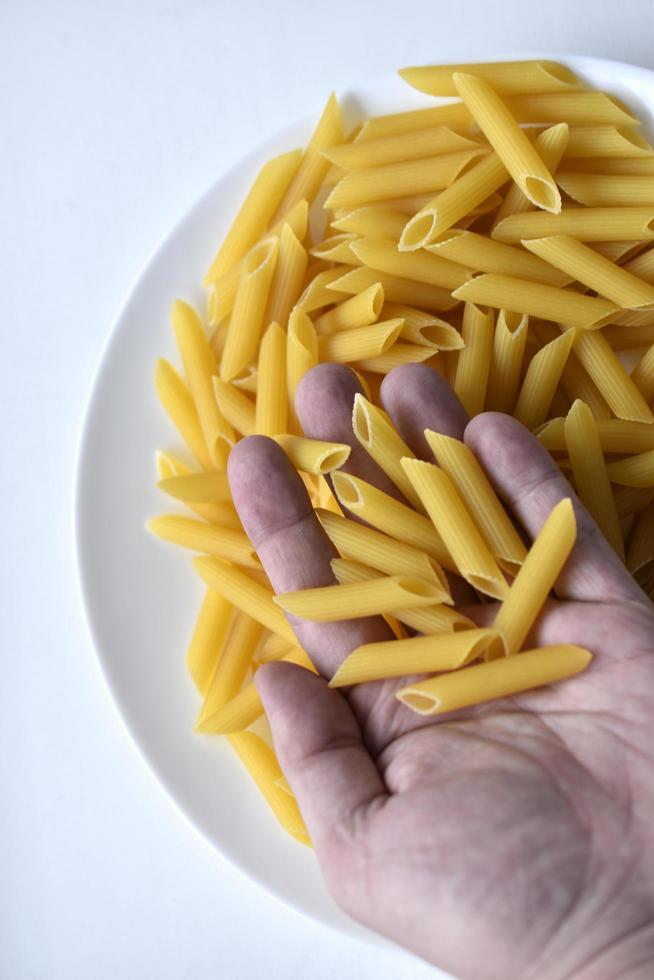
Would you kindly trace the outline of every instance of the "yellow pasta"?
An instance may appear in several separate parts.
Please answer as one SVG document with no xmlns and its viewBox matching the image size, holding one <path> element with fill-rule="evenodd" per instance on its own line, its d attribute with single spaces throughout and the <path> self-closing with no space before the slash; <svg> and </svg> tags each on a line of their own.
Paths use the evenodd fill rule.
<svg viewBox="0 0 654 980">
<path fill-rule="evenodd" d="M 449 259 L 473 271 L 508 275 L 556 286 L 568 284 L 572 277 L 554 268 L 547 262 L 516 247 L 497 242 L 483 235 L 458 229 L 452 229 L 425 248 L 429 253 Z"/>
<path fill-rule="evenodd" d="M 333 221 L 332 226 L 342 232 L 364 237 L 387 238 L 394 241 L 398 240 L 406 223 L 406 214 L 400 210 L 389 207 L 379 206 L 364 206 L 353 211 L 347 212 L 344 216 Z"/>
<path fill-rule="evenodd" d="M 651 502 L 642 511 L 638 517 L 631 538 L 626 561 L 627 567 L 640 583 L 651 582 L 654 565 L 654 506 Z"/>
<path fill-rule="evenodd" d="M 533 431 L 545 421 L 564 368 L 573 346 L 575 334 L 572 330 L 563 334 L 540 349 L 532 359 L 525 375 L 513 413 L 516 418 Z"/>
<path fill-rule="evenodd" d="M 350 247 L 357 236 L 344 233 L 330 236 L 311 248 L 310 254 L 316 258 L 333 262 L 337 262 L 348 265 L 356 265 L 360 264 Z"/>
<path fill-rule="evenodd" d="M 642 395 L 627 373 L 624 367 L 604 336 L 599 331 L 577 331 L 574 343 L 575 352 L 581 363 L 617 418 L 650 423 L 654 422 L 654 416 Z"/>
<path fill-rule="evenodd" d="M 569 139 L 564 156 L 578 158 L 619 158 L 650 157 L 653 152 L 652 146 L 639 134 L 629 128 L 606 125 L 576 127 L 571 129 Z"/>
<path fill-rule="evenodd" d="M 444 126 L 436 126 L 403 134 L 344 144 L 324 151 L 324 155 L 331 161 L 347 171 L 357 171 L 400 162 L 434 156 L 468 149 L 479 149 L 478 143 Z"/>
<path fill-rule="evenodd" d="M 454 73 L 452 77 L 456 88 L 491 145 L 524 195 L 537 206 L 555 214 L 561 211 L 561 199 L 557 185 L 548 169 L 506 105 L 485 79 L 463 73 Z"/>
<path fill-rule="evenodd" d="M 149 531 L 162 539 L 189 549 L 221 558 L 249 568 L 260 569 L 261 565 L 246 535 L 242 532 L 202 522 L 176 514 L 169 514 L 150 519 L 146 525 Z"/>
<path fill-rule="evenodd" d="M 409 279 L 385 273 L 365 267 L 361 267 L 350 271 L 342 275 L 326 287 L 327 291 L 332 291 L 350 294 L 358 293 L 371 285 L 378 283 L 382 285 L 386 300 L 393 302 L 411 304 L 432 311 L 447 311 L 457 305 L 457 300 L 453 299 L 449 290 L 439 287 L 415 282 Z"/>
<path fill-rule="evenodd" d="M 501 598 L 506 595 L 508 587 L 500 569 L 464 504 L 453 482 L 446 473 L 429 463 L 409 458 L 402 458 L 402 465 L 428 514 L 442 538 L 460 574 L 476 589 L 495 598 Z"/>
<path fill-rule="evenodd" d="M 508 310 L 500 309 L 496 320 L 485 404 L 486 410 L 511 413 L 517 396 L 528 331 L 529 317 L 525 314 L 514 313 Z"/>
<path fill-rule="evenodd" d="M 250 249 L 262 235 L 300 165 L 302 154 L 300 150 L 295 150 L 268 161 L 261 169 L 205 277 L 204 285 L 207 285 L 225 275 Z"/>
<path fill-rule="evenodd" d="M 342 302 L 316 319 L 315 324 L 316 330 L 320 333 L 325 333 L 370 325 L 378 319 L 384 302 L 384 292 L 381 284 L 376 283 L 359 293 Z"/>
<path fill-rule="evenodd" d="M 275 596 L 274 601 L 287 612 L 300 618 L 317 622 L 329 622 L 391 613 L 398 609 L 409 609 L 433 605 L 450 598 L 447 592 L 435 585 L 420 578 L 395 576 L 371 579 L 350 584 L 340 584 L 285 593 Z"/>
<path fill-rule="evenodd" d="M 453 297 L 471 303 L 482 304 L 496 308 L 502 308 L 552 321 L 559 321 L 586 330 L 599 327 L 611 320 L 618 307 L 606 300 L 589 296 L 573 291 L 502 275 L 483 274 L 470 279 L 452 293 Z"/>
<path fill-rule="evenodd" d="M 255 418 L 255 431 L 263 435 L 272 436 L 286 432 L 288 415 L 287 404 L 286 359 L 286 333 L 278 323 L 273 322 L 266 331 L 262 339 L 259 351 L 258 370 L 258 383 L 256 395 Z"/>
<path fill-rule="evenodd" d="M 650 246 L 647 250 L 626 262 L 624 268 L 632 274 L 651 284 L 654 283 L 654 246 Z"/>
<path fill-rule="evenodd" d="M 631 454 L 644 452 L 654 448 L 654 426 L 646 423 L 616 419 L 595 420 L 598 435 L 603 453 Z M 550 451 L 558 451 L 565 450 L 566 445 L 563 419 L 554 419 L 545 426 L 538 435 L 539 440 L 544 447 Z"/>
<path fill-rule="evenodd" d="M 651 316 L 651 323 L 639 327 L 626 325 L 609 325 L 602 332 L 613 349 L 619 351 L 633 350 L 651 345 L 654 341 L 654 316 Z"/>
<path fill-rule="evenodd" d="M 186 503 L 226 502 L 230 500 L 230 489 L 226 472 L 193 473 L 189 472 L 179 474 L 160 480 L 158 484 L 159 489 Z"/>
<path fill-rule="evenodd" d="M 263 628 L 261 624 L 242 612 L 235 610 L 232 616 L 229 631 L 203 702 L 198 721 L 202 723 L 222 708 L 238 694 L 248 670 L 252 664 L 255 650 L 262 636 Z"/>
<path fill-rule="evenodd" d="M 473 122 L 470 112 L 462 102 L 456 102 L 431 108 L 401 112 L 371 118 L 364 123 L 357 137 L 357 142 L 361 142 L 396 135 L 403 135 L 418 130 L 422 130 L 437 126 L 448 126 L 458 130 L 470 128 Z"/>
<path fill-rule="evenodd" d="M 231 384 L 243 391 L 245 391 L 256 394 L 258 382 L 258 371 L 256 363 L 251 363 L 244 368 L 231 379 Z"/>
<path fill-rule="evenodd" d="M 572 125 L 585 127 L 598 126 L 640 126 L 640 120 L 635 116 L 616 98 L 603 92 L 584 89 L 572 92 L 546 92 L 525 94 L 521 93 L 508 98 L 506 102 L 512 113 L 521 123 L 540 123 L 565 122 Z"/>
<path fill-rule="evenodd" d="M 618 461 L 612 462 L 607 465 L 607 471 L 611 482 L 633 487 L 654 487 L 654 450 L 650 450 Z"/>
<path fill-rule="evenodd" d="M 183 500 L 184 504 L 207 521 L 238 530 L 243 529 L 232 503 L 229 500 L 229 487 L 225 474 L 201 474 L 195 473 L 173 454 L 160 452 L 156 455 L 157 472 L 159 480 L 158 487 L 166 492 L 168 488 L 164 481 L 177 477 L 193 476 L 198 477 L 207 476 L 211 484 L 214 477 L 219 477 L 218 481 L 214 482 L 214 487 L 223 498 L 214 502 L 192 501 L 179 496 L 180 487 L 178 483 L 173 482 L 171 495 Z M 223 486 L 218 485 L 222 482 Z"/>
<path fill-rule="evenodd" d="M 567 416 L 564 426 L 565 444 L 571 464 L 577 492 L 582 502 L 590 513 L 617 554 L 624 561 L 624 544 L 616 507 L 608 476 L 596 422 L 588 406 L 576 400 Z"/>
<path fill-rule="evenodd" d="M 198 616 L 188 650 L 186 660 L 187 668 L 200 694 L 205 696 L 209 688 L 230 624 L 231 604 L 212 589 L 207 589 Z"/>
<path fill-rule="evenodd" d="M 433 199 L 408 221 L 399 240 L 398 248 L 402 251 L 414 251 L 428 245 L 466 216 L 475 207 L 500 188 L 509 178 L 509 172 L 497 153 L 492 153 L 462 174 L 437 196 Z"/>
<path fill-rule="evenodd" d="M 224 436 L 232 440 L 235 434 L 221 414 L 215 400 L 211 379 L 217 370 L 216 361 L 201 323 L 197 315 L 189 305 L 177 300 L 173 306 L 173 327 L 183 363 L 189 389 L 195 405 L 199 422 L 210 457 L 214 464 L 219 468 L 224 462 L 224 455 L 220 448 L 220 437 Z"/>
<path fill-rule="evenodd" d="M 365 481 L 351 474 L 337 472 L 332 475 L 333 487 L 339 502 L 343 507 L 374 528 L 429 554 L 442 565 L 452 571 L 456 571 L 456 567 L 443 542 L 441 537 L 429 519 Z"/>
<path fill-rule="evenodd" d="M 288 324 L 286 373 L 288 400 L 288 419 L 294 429 L 299 429 L 299 424 L 295 410 L 295 394 L 302 377 L 318 363 L 318 341 L 315 329 L 308 315 L 301 310 L 296 308 L 292 313 Z"/>
<path fill-rule="evenodd" d="M 291 311 L 300 296 L 308 259 L 307 252 L 289 225 L 285 223 L 280 234 L 278 256 L 268 298 L 268 303 L 263 322 L 267 324 L 275 321 L 286 325 Z"/>
<path fill-rule="evenodd" d="M 442 572 L 438 564 L 424 552 L 405 543 L 394 539 L 374 529 L 335 514 L 326 510 L 318 510 L 317 514 L 327 535 L 340 553 L 342 557 L 357 560 L 386 575 L 401 575 L 422 578 L 429 582 L 443 585 Z"/>
<path fill-rule="evenodd" d="M 589 405 L 596 419 L 607 419 L 611 416 L 611 412 L 605 400 L 581 363 L 573 350 L 568 357 L 561 378 L 560 387 L 568 399 L 571 405 L 576 399 L 580 399 Z"/>
<path fill-rule="evenodd" d="M 625 207 L 603 208 L 589 208 L 573 207 L 564 209 L 560 214 L 548 214 L 542 211 L 537 211 L 509 216 L 498 224 L 492 231 L 493 238 L 508 243 L 559 235 L 568 235 L 583 241 L 606 241 L 647 240 L 654 239 L 654 205 L 650 208 Z"/>
<path fill-rule="evenodd" d="M 256 431 L 256 410 L 254 402 L 244 393 L 230 383 L 223 381 L 218 377 L 213 377 L 213 383 L 214 393 L 219 410 L 236 432 L 246 436 Z"/>
<path fill-rule="evenodd" d="M 398 342 L 394 344 L 385 354 L 379 354 L 375 357 L 365 357 L 358 361 L 353 361 L 349 366 L 359 371 L 367 371 L 369 380 L 371 375 L 381 375 L 388 374 L 401 364 L 423 364 L 429 362 L 433 368 L 434 357 L 438 352 L 423 346 Z M 378 396 L 374 400 L 379 401 Z"/>
<path fill-rule="evenodd" d="M 643 246 L 640 242 L 614 242 L 595 242 L 590 246 L 594 252 L 616 263 L 621 263 L 624 269 L 627 264 L 627 260 L 631 259 L 632 255 L 640 252 Z"/>
<path fill-rule="evenodd" d="M 281 610 L 274 604 L 271 590 L 253 579 L 242 569 L 211 557 L 198 557 L 193 563 L 197 571 L 207 584 L 239 609 L 255 619 L 272 632 L 284 638 L 293 646 L 297 646 L 295 635 Z"/>
<path fill-rule="evenodd" d="M 279 245 L 279 238 L 269 238 L 254 247 L 247 255 L 243 263 L 234 305 L 229 324 L 224 352 L 220 365 L 220 376 L 223 381 L 230 381 L 251 361 L 255 359 L 260 341 L 271 282 L 277 261 Z"/>
<path fill-rule="evenodd" d="M 470 416 L 474 416 L 483 410 L 490 369 L 494 329 L 494 317 L 492 311 L 480 308 L 472 303 L 465 303 L 462 328 L 463 349 L 459 352 L 453 386 L 459 399 Z"/>
<path fill-rule="evenodd" d="M 411 343 L 439 350 L 459 350 L 464 346 L 464 342 L 459 332 L 450 324 L 443 320 L 423 311 L 410 306 L 397 303 L 384 303 L 381 315 L 383 319 L 392 318 L 400 318 L 404 321 L 400 335 L 401 339 Z"/>
<path fill-rule="evenodd" d="M 214 464 L 208 450 L 193 399 L 185 383 L 170 363 L 163 359 L 158 359 L 156 364 L 155 385 L 159 400 L 196 460 L 205 469 L 212 469 Z"/>
<path fill-rule="evenodd" d="M 487 154 L 487 149 L 480 145 L 475 149 L 468 149 L 415 160 L 411 160 L 350 172 L 343 177 L 331 192 L 325 203 L 326 208 L 359 207 L 365 204 L 385 201 L 408 195 L 437 191 L 446 187 L 469 168 L 478 158 Z"/>
<path fill-rule="evenodd" d="M 654 345 L 648 349 L 635 367 L 631 374 L 631 379 L 640 392 L 644 399 L 649 403 L 654 397 Z"/>
<path fill-rule="evenodd" d="M 534 649 L 523 653 L 516 657 L 499 659 L 409 685 L 396 693 L 397 699 L 421 715 L 439 714 L 464 708 L 499 698 L 504 698 L 572 677 L 585 669 L 593 658 L 586 649 L 569 644 Z"/>
<path fill-rule="evenodd" d="M 310 845 L 310 840 L 295 798 L 280 788 L 279 783 L 284 777 L 274 753 L 263 739 L 251 732 L 241 732 L 227 735 L 230 744 L 256 784 L 277 819 L 286 831 L 305 845 Z"/>
<path fill-rule="evenodd" d="M 399 336 L 403 323 L 400 318 L 387 321 L 382 321 L 366 326 L 340 331 L 322 336 L 318 338 L 318 348 L 320 361 L 330 361 L 338 363 L 346 363 L 376 356 L 384 353 L 390 349 Z"/>
<path fill-rule="evenodd" d="M 464 72 L 470 75 L 484 79 L 498 92 L 505 94 L 544 93 L 557 93 L 579 88 L 582 84 L 568 67 L 552 61 L 506 61 L 502 62 L 472 63 L 411 67 L 399 70 L 400 76 L 412 87 L 427 94 L 437 96 L 456 96 L 458 93 L 453 74 Z"/>
<path fill-rule="evenodd" d="M 348 296 L 347 292 L 340 293 L 335 290 L 327 289 L 328 285 L 334 282 L 350 271 L 350 268 L 344 265 L 340 265 L 333 268 L 324 270 L 316 274 L 306 286 L 295 307 L 308 314 L 332 303 L 342 297 Z"/>
<path fill-rule="evenodd" d="M 462 442 L 426 429 L 425 437 L 438 464 L 450 478 L 499 565 L 510 575 L 515 575 L 524 562 L 527 550 L 483 470 L 471 450 Z"/>
<path fill-rule="evenodd" d="M 654 175 L 654 155 L 639 157 L 593 157 L 574 159 L 566 159 L 566 168 L 570 173 L 607 174 L 618 174 L 648 176 Z"/>
<path fill-rule="evenodd" d="M 406 253 L 400 252 L 395 244 L 385 239 L 359 238 L 352 242 L 351 249 L 365 266 L 390 274 L 435 286 L 453 289 L 459 286 L 472 276 L 472 270 L 449 260 L 426 252 Z"/>
<path fill-rule="evenodd" d="M 353 650 L 337 670 L 329 682 L 330 687 L 335 688 L 393 677 L 402 677 L 409 674 L 456 670 L 481 657 L 492 660 L 505 656 L 502 634 L 492 629 L 470 629 L 436 636 L 413 637 L 401 640 L 365 644 Z"/>
<path fill-rule="evenodd" d="M 582 204 L 593 207 L 620 206 L 646 206 L 654 204 L 654 183 L 650 176 L 594 174 L 579 174 L 566 172 L 557 175 L 557 183 L 572 198 Z"/>
<path fill-rule="evenodd" d="M 634 309 L 645 307 L 650 308 L 654 307 L 654 287 L 608 259 L 598 254 L 582 242 L 568 236 L 554 236 L 523 241 L 523 246 L 619 306 Z"/>
<path fill-rule="evenodd" d="M 554 507 L 537 535 L 494 620 L 493 627 L 505 635 L 508 655 L 518 654 L 572 550 L 576 536 L 576 523 L 571 499 L 567 498 Z"/>
<path fill-rule="evenodd" d="M 371 403 L 358 393 L 355 395 L 352 420 L 353 433 L 360 444 L 402 493 L 409 503 L 419 511 L 424 512 L 421 500 L 401 464 L 402 457 L 413 457 L 413 453 L 399 435 L 384 411 Z"/>
<path fill-rule="evenodd" d="M 275 440 L 281 447 L 289 458 L 296 469 L 315 474 L 329 473 L 343 466 L 350 455 L 351 447 L 346 444 L 322 441 L 288 434 L 280 434 L 275 436 Z"/>
</svg>

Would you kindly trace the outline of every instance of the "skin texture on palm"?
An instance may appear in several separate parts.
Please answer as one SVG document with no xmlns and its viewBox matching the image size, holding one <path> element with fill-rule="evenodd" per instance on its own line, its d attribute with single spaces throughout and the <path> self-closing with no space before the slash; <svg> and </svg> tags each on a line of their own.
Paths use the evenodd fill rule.
<svg viewBox="0 0 654 980">
<path fill-rule="evenodd" d="M 297 797 L 327 883 L 335 898 L 352 916 L 464 980 L 652 977 L 654 949 L 654 736 L 654 608 L 618 560 L 577 500 L 578 543 L 557 584 L 558 600 L 550 602 L 528 639 L 529 646 L 569 642 L 589 647 L 595 658 L 586 673 L 556 686 L 435 719 L 415 716 L 392 696 L 405 679 L 365 684 L 345 692 L 330 690 L 323 679 L 290 664 L 267 664 L 256 673 L 280 762 Z M 431 459 L 422 432 L 427 427 L 467 441 L 530 541 L 554 505 L 573 492 L 540 444 L 512 418 L 488 413 L 470 422 L 443 379 L 427 367 L 407 366 L 390 373 L 381 388 L 384 406 L 415 455 Z M 228 465 L 233 497 L 244 525 L 277 592 L 333 583 L 329 561 L 336 553 L 315 518 L 303 486 L 281 450 L 269 440 L 253 436 L 235 446 Z M 297 410 L 307 436 L 351 443 L 353 450 L 345 469 L 402 498 L 353 439 L 350 413 L 359 382 L 347 368 L 322 364 L 305 377 L 298 392 Z M 389 638 L 388 626 L 378 618 L 320 625 L 291 619 L 292 625 L 323 676 L 329 678 L 348 653 L 360 643 Z M 466 590 L 460 596 L 465 613 L 484 625 L 494 618 L 493 604 L 477 604 Z"/>
</svg>

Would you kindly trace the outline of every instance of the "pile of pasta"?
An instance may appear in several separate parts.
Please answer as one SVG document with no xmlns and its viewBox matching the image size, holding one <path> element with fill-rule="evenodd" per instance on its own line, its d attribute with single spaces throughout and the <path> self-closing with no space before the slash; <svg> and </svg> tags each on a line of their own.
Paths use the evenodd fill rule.
<svg viewBox="0 0 654 980">
<path fill-rule="evenodd" d="M 284 614 L 320 621 L 378 614 L 386 617 L 395 639 L 354 649 L 330 680 L 334 687 L 414 674 L 430 676 L 400 688 L 396 696 L 411 710 L 427 714 L 452 710 L 568 678 L 587 667 L 591 654 L 571 645 L 524 651 L 525 640 L 574 544 L 576 524 L 570 500 L 558 504 L 528 551 L 474 456 L 462 442 L 426 431 L 435 463 L 417 460 L 379 405 L 380 382 L 397 365 L 422 362 L 447 378 L 471 416 L 488 409 L 511 413 L 535 433 L 570 480 L 613 548 L 649 593 L 654 587 L 654 291 L 654 150 L 639 132 L 640 120 L 614 96 L 592 89 L 561 64 L 533 61 L 410 68 L 399 72 L 409 85 L 434 97 L 434 106 L 367 119 L 346 136 L 337 100 L 331 95 L 306 148 L 282 154 L 263 165 L 206 274 L 207 308 L 203 318 L 182 300 L 175 303 L 172 320 L 184 374 L 162 359 L 155 372 L 158 395 L 188 449 L 186 460 L 170 452 L 158 453 L 158 487 L 195 513 L 170 513 L 148 523 L 155 535 L 199 553 L 193 564 L 207 586 L 188 653 L 187 666 L 203 700 L 196 731 L 227 736 L 287 831 L 308 842 L 301 816 L 272 750 L 253 676 L 260 663 L 280 659 L 314 669 Z M 303 478 L 319 519 L 341 557 L 333 561 L 334 586 L 276 596 L 233 506 L 225 469 L 236 441 L 255 432 L 275 439 Z M 343 471 L 351 446 L 305 438 L 294 408 L 295 391 L 305 373 L 324 360 L 350 365 L 363 389 L 353 405 L 353 436 L 388 475 L 406 503 Z M 501 605 L 491 628 L 481 629 L 452 607 L 450 577 L 457 576 Z"/>
</svg>

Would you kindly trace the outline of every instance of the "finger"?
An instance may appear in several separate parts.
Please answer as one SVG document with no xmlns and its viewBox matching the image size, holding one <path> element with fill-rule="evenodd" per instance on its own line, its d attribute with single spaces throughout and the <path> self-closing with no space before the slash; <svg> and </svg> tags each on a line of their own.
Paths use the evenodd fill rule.
<svg viewBox="0 0 654 980">
<path fill-rule="evenodd" d="M 302 668 L 282 663 L 272 663 L 261 667 L 254 677 L 270 723 L 276 755 L 296 797 L 321 865 L 329 843 L 343 843 L 354 837 L 367 812 L 386 798 L 385 786 L 362 741 L 361 732 L 352 711 L 343 697 L 329 688 L 323 679 Z M 327 875 L 331 872 L 328 864 L 322 868 Z"/>
<path fill-rule="evenodd" d="M 407 364 L 396 368 L 387 375 L 381 386 L 381 399 L 385 409 L 404 440 L 419 458 L 431 460 L 433 455 L 423 435 L 426 428 L 461 440 L 469 417 L 453 390 L 442 376 L 427 365 Z"/>
<path fill-rule="evenodd" d="M 353 407 L 355 395 L 363 392 L 358 380 L 353 371 L 343 365 L 324 363 L 315 367 L 302 378 L 296 393 L 296 412 L 306 435 L 311 438 L 344 443 L 351 446 L 351 453 L 342 470 L 375 485 L 386 493 L 405 502 L 404 497 L 382 470 L 368 454 L 355 437 L 352 424 Z"/>
<path fill-rule="evenodd" d="M 643 602 L 643 594 L 578 498 L 548 453 L 531 433 L 515 419 L 498 413 L 484 413 L 471 421 L 465 430 L 465 441 L 477 456 L 502 499 L 508 504 L 531 538 L 536 536 L 553 508 L 563 498 L 570 497 L 574 505 L 577 524 L 577 537 L 574 549 L 557 583 L 557 594 L 562 598 L 590 601 L 631 600 Z"/>
</svg>

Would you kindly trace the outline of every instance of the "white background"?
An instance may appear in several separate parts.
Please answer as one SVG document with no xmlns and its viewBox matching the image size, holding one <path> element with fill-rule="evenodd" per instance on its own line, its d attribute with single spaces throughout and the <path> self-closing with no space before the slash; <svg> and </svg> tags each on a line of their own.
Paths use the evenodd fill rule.
<svg viewBox="0 0 654 980">
<path fill-rule="evenodd" d="M 88 637 L 80 604 L 73 550 L 73 484 L 78 436 L 89 388 L 114 314 L 155 244 L 216 176 L 266 135 L 320 106 L 328 91 L 409 63 L 477 58 L 537 49 L 608 57 L 654 68 L 654 1 L 599 5 L 596 0 L 438 1 L 185 0 L 0 0 L 0 451 L 0 644 L 0 980 L 127 980 L 344 978 L 420 980 L 436 973 L 403 953 L 362 945 L 305 920 L 265 895 L 216 856 L 173 807 L 138 755 L 105 689 Z"/>
</svg>

